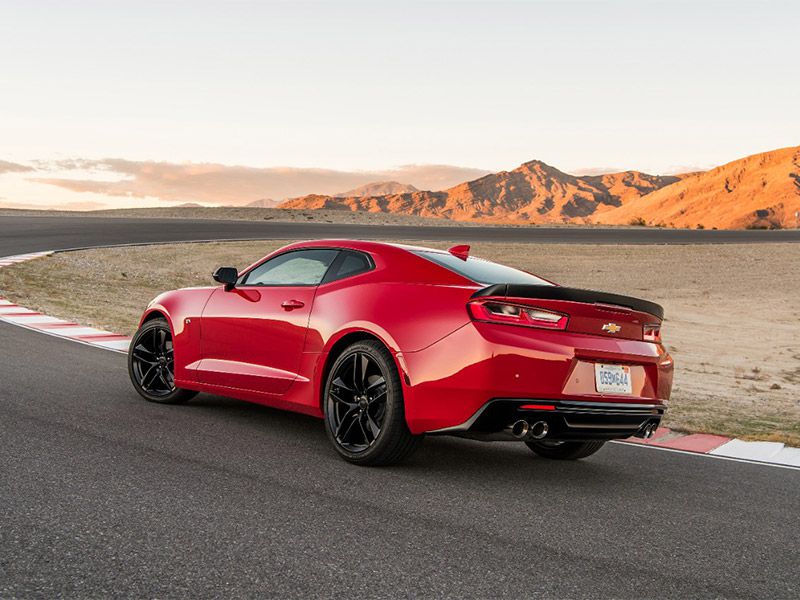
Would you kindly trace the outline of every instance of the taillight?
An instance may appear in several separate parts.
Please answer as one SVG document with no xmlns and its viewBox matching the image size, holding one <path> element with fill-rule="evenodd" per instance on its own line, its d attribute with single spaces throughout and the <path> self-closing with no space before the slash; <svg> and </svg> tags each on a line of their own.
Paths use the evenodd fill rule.
<svg viewBox="0 0 800 600">
<path fill-rule="evenodd" d="M 565 330 L 567 325 L 568 316 L 564 314 L 527 306 L 490 301 L 470 302 L 467 306 L 473 319 L 480 321 L 517 325 L 556 330 Z"/>
<path fill-rule="evenodd" d="M 643 337 L 644 341 L 655 342 L 661 342 L 660 324 L 645 324 L 643 328 Z"/>
</svg>

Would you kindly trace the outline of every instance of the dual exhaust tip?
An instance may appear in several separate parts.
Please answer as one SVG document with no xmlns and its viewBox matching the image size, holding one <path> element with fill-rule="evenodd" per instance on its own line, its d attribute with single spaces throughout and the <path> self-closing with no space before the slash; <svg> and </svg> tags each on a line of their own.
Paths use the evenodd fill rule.
<svg viewBox="0 0 800 600">
<path fill-rule="evenodd" d="M 545 438 L 549 431 L 549 424 L 545 421 L 539 421 L 532 423 L 522 420 L 518 420 L 512 424 L 508 430 L 513 437 L 520 440 L 539 440 Z"/>
<path fill-rule="evenodd" d="M 641 432 L 641 437 L 645 439 L 649 439 L 653 437 L 658 427 L 658 423 L 650 423 L 645 425 Z"/>
</svg>

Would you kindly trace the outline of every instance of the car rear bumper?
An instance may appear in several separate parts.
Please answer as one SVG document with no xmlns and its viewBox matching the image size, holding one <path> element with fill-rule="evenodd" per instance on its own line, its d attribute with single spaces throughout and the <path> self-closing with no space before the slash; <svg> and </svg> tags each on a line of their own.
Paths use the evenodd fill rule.
<svg viewBox="0 0 800 600">
<path fill-rule="evenodd" d="M 613 427 L 616 405 L 629 406 L 635 412 L 640 405 L 651 405 L 661 413 L 651 418 L 660 419 L 670 395 L 673 370 L 672 360 L 661 344 L 633 340 L 617 339 L 558 331 L 545 331 L 513 326 L 470 323 L 429 347 L 416 352 L 398 353 L 398 360 L 407 378 L 404 393 L 407 423 L 412 433 L 442 432 L 463 426 L 491 404 L 507 401 L 515 405 L 545 400 L 554 405 L 553 429 L 570 433 L 572 429 L 584 429 L 580 435 L 608 439 L 635 435 L 636 429 L 626 422 L 624 427 Z M 595 367 L 597 363 L 626 365 L 630 367 L 632 384 L 631 393 L 625 395 L 602 393 L 596 390 Z M 596 412 L 576 411 L 576 401 L 597 407 Z M 598 427 L 579 427 L 591 415 L 597 415 Z M 626 413 L 632 421 L 640 415 Z"/>
<path fill-rule="evenodd" d="M 643 438 L 649 428 L 658 427 L 666 408 L 663 404 L 602 403 L 573 400 L 548 400 L 517 398 L 497 398 L 486 403 L 466 421 L 457 425 L 427 432 L 431 434 L 444 434 L 488 440 L 517 440 L 522 438 L 511 433 L 512 425 L 519 421 L 525 421 L 531 425 L 538 422 L 547 423 L 546 434 L 540 439 L 557 440 L 606 440 L 624 438 L 637 435 Z"/>
</svg>

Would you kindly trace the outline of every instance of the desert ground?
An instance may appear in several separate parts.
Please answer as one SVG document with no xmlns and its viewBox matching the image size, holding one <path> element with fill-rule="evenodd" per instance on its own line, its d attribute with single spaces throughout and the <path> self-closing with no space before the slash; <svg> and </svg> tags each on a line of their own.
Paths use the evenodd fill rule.
<svg viewBox="0 0 800 600">
<path fill-rule="evenodd" d="M 780 441 L 800 447 L 800 307 L 797 303 L 797 266 L 800 262 L 800 245 L 604 246 L 571 245 L 493 244 L 473 245 L 473 254 L 523 268 L 565 285 L 606 290 L 643 297 L 663 304 L 667 313 L 662 336 L 676 363 L 675 389 L 665 425 L 681 431 L 700 431 L 755 439 Z M 0 270 L 0 294 L 18 303 L 54 315 L 131 335 L 145 304 L 159 292 L 178 287 L 212 284 L 210 274 L 220 264 L 243 267 L 283 244 L 278 242 L 238 242 L 101 249 L 60 254 Z"/>
</svg>

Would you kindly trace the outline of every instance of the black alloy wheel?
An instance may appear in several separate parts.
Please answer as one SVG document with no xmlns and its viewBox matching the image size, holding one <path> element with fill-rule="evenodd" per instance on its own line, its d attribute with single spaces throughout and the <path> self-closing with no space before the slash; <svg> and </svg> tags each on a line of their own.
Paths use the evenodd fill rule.
<svg viewBox="0 0 800 600">
<path fill-rule="evenodd" d="M 325 416 L 327 433 L 334 446 L 341 456 L 351 462 L 364 465 L 385 465 L 398 462 L 411 453 L 418 445 L 422 437 L 412 435 L 406 424 L 400 379 L 393 358 L 387 349 L 375 340 L 354 343 L 338 357 L 329 371 L 325 389 Z"/>
<path fill-rule="evenodd" d="M 130 344 L 128 365 L 130 378 L 137 392 L 147 400 L 160 403 L 181 403 L 193 397 L 197 393 L 176 388 L 174 377 L 174 349 L 172 337 L 168 322 L 164 319 L 158 318 L 147 322 L 137 331 Z"/>
<path fill-rule="evenodd" d="M 348 355 L 348 359 L 340 364 L 333 378 L 329 392 L 329 398 L 332 404 L 331 421 L 334 436 L 337 443 L 349 452 L 358 453 L 368 449 L 376 440 L 380 433 L 386 410 L 387 383 L 379 365 L 367 353 L 356 351 Z"/>
</svg>

